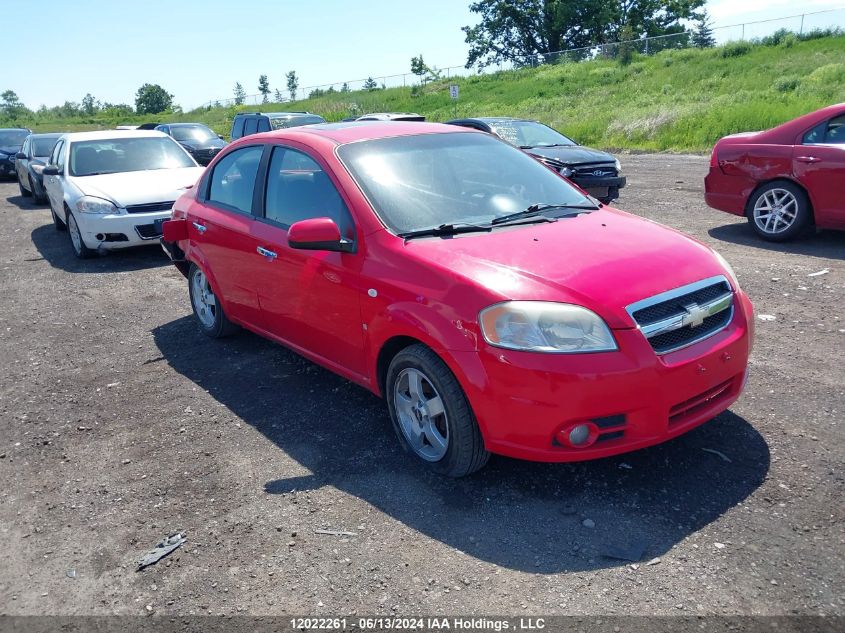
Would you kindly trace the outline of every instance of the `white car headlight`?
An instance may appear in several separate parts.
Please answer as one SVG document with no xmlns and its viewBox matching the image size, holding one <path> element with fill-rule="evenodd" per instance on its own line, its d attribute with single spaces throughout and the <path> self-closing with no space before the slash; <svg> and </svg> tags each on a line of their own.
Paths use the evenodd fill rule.
<svg viewBox="0 0 845 633">
<path fill-rule="evenodd" d="M 560 174 L 565 177 L 569 177 L 574 173 L 572 169 L 568 167 L 565 167 L 560 170 Z"/>
<path fill-rule="evenodd" d="M 740 289 L 739 282 L 734 270 L 727 260 L 718 252 L 711 249 L 716 258 L 725 270 L 732 282 L 736 291 Z"/>
<path fill-rule="evenodd" d="M 622 169 L 620 161 L 617 159 L 615 159 L 615 168 L 618 174 L 621 174 Z"/>
<path fill-rule="evenodd" d="M 118 214 L 117 207 L 111 202 L 101 198 L 90 196 L 84 196 L 76 201 L 76 210 L 82 213 L 97 214 Z"/>
<path fill-rule="evenodd" d="M 479 313 L 479 322 L 482 334 L 487 342 L 493 346 L 516 350 L 552 353 L 584 353 L 618 350 L 615 339 L 604 321 L 592 311 L 576 305 L 538 301 L 511 301 L 490 306 Z"/>
</svg>

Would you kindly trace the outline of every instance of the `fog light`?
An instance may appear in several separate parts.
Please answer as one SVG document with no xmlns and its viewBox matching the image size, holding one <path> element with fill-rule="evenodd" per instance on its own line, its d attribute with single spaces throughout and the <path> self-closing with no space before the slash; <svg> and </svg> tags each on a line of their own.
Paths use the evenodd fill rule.
<svg viewBox="0 0 845 633">
<path fill-rule="evenodd" d="M 581 424 L 574 427 L 570 430 L 568 435 L 569 443 L 574 446 L 581 446 L 587 443 L 590 438 L 590 429 L 588 425 L 584 424 Z"/>
</svg>

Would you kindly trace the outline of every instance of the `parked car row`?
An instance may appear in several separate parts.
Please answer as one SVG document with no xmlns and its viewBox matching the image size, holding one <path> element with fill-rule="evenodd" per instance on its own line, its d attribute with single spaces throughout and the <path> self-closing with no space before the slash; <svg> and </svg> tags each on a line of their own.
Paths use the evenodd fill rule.
<svg viewBox="0 0 845 633">
<path fill-rule="evenodd" d="M 16 174 L 16 168 L 15 163 L 17 154 L 21 149 L 27 137 L 32 133 L 31 130 L 22 128 L 0 128 L 0 177 L 14 177 Z"/>
</svg>

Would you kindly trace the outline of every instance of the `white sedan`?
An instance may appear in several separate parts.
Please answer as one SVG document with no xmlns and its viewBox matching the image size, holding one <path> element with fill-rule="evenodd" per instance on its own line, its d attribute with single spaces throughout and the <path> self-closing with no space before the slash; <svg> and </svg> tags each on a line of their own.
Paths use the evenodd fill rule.
<svg viewBox="0 0 845 633">
<path fill-rule="evenodd" d="M 87 258 L 98 252 L 159 243 L 162 222 L 170 218 L 173 202 L 187 188 L 195 184 L 204 171 L 185 150 L 169 136 L 157 131 L 111 131 L 64 134 L 58 139 L 43 173 L 44 186 L 48 196 L 54 223 L 58 230 L 68 229 L 75 254 L 80 258 Z"/>
</svg>

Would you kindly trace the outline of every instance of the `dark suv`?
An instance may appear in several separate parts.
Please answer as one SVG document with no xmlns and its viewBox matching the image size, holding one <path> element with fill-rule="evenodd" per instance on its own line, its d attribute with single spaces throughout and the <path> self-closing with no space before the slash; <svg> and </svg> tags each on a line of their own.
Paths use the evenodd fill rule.
<svg viewBox="0 0 845 633">
<path fill-rule="evenodd" d="M 32 133 L 31 130 L 22 128 L 0 128 L 0 177 L 16 177 L 16 155 L 21 149 L 27 137 Z"/>
<path fill-rule="evenodd" d="M 226 144 L 221 138 L 205 125 L 198 123 L 170 123 L 157 125 L 154 129 L 169 135 L 184 147 L 200 165 L 207 165 Z"/>
<path fill-rule="evenodd" d="M 325 119 L 317 115 L 307 112 L 278 112 L 274 113 L 242 112 L 235 115 L 232 125 L 231 136 L 232 141 L 242 137 L 257 133 L 286 128 L 313 124 L 326 123 Z"/>
<path fill-rule="evenodd" d="M 567 178 L 603 203 L 609 203 L 619 197 L 619 189 L 625 186 L 627 180 L 621 173 L 621 166 L 618 160 L 609 153 L 580 145 L 552 128 L 536 121 L 498 117 L 494 118 L 480 117 L 448 121 L 449 124 L 472 128 L 496 135 L 515 146 L 519 147 L 562 175 Z"/>
</svg>

